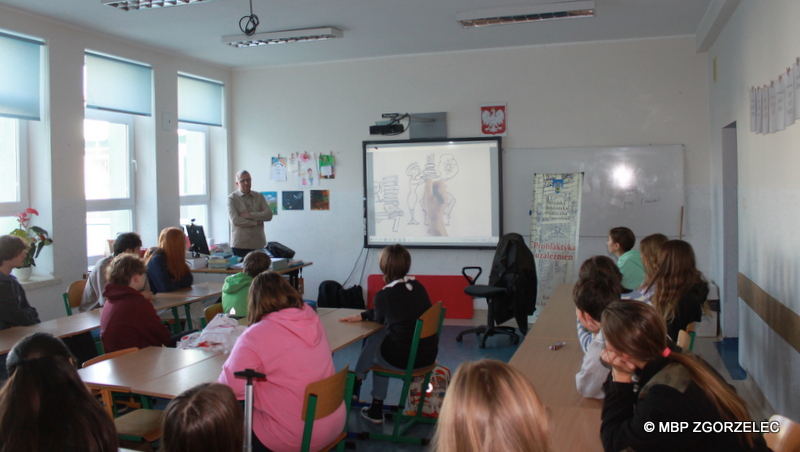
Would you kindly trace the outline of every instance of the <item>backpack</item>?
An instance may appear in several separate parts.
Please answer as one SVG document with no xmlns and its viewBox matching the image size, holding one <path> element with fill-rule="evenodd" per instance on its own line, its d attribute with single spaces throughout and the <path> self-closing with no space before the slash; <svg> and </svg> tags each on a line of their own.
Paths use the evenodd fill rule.
<svg viewBox="0 0 800 452">
<path fill-rule="evenodd" d="M 438 418 L 445 395 L 448 386 L 451 378 L 450 370 L 446 367 L 439 365 L 434 368 L 431 376 L 422 411 L 422 417 Z M 413 379 L 410 386 L 405 409 L 404 414 L 408 416 L 415 416 L 421 395 L 422 384 L 424 380 L 424 376 L 420 376 Z"/>
<path fill-rule="evenodd" d="M 363 291 L 361 285 L 355 285 L 345 290 L 342 285 L 336 281 L 331 280 L 327 280 L 320 283 L 318 294 L 317 306 L 328 308 L 342 308 L 365 309 L 365 303 L 363 297 Z"/>
</svg>

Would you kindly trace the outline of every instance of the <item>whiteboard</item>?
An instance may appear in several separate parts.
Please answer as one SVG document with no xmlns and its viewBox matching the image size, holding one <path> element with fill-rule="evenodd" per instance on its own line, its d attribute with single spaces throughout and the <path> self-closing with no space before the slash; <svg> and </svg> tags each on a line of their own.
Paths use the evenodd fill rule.
<svg viewBox="0 0 800 452">
<path fill-rule="evenodd" d="M 504 232 L 517 232 L 526 236 L 530 235 L 533 192 L 533 173 L 561 173 L 584 172 L 580 232 L 580 237 L 606 237 L 610 228 L 618 226 L 629 227 L 638 238 L 659 232 L 669 236 L 678 236 L 680 228 L 680 209 L 684 202 L 684 149 L 682 145 L 664 146 L 597 147 L 573 148 L 507 149 L 503 151 Z"/>
</svg>

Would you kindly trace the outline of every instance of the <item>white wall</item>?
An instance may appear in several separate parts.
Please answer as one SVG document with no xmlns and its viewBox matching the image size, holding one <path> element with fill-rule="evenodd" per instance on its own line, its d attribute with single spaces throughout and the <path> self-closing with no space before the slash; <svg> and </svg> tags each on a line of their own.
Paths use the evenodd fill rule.
<svg viewBox="0 0 800 452">
<path fill-rule="evenodd" d="M 705 56 L 696 54 L 692 36 L 664 39 L 517 48 L 371 59 L 324 64 L 239 70 L 233 70 L 232 171 L 246 167 L 253 175 L 254 189 L 275 191 L 298 190 L 295 177 L 281 183 L 268 180 L 269 157 L 303 151 L 333 153 L 336 160 L 336 179 L 323 182 L 319 188 L 331 190 L 331 211 L 281 211 L 267 226 L 268 240 L 277 240 L 297 250 L 298 256 L 315 263 L 305 271 L 306 298 L 315 299 L 319 281 L 330 279 L 344 282 L 354 265 L 363 244 L 363 193 L 362 140 L 377 139 L 368 135 L 368 126 L 388 112 L 447 112 L 449 137 L 479 136 L 479 104 L 491 102 L 507 102 L 510 130 L 503 147 L 514 148 L 684 144 L 686 148 L 686 237 L 696 248 L 700 269 L 709 269 L 710 217 L 706 66 Z M 463 265 L 490 265 L 493 252 L 412 250 L 412 274 L 459 274 Z M 365 274 L 378 273 L 374 250 Z"/>
<path fill-rule="evenodd" d="M 63 281 L 60 285 L 28 290 L 28 299 L 39 311 L 42 321 L 65 315 L 61 296 L 70 282 L 81 278 L 87 267 L 83 163 L 84 147 L 82 123 L 84 117 L 82 92 L 84 51 L 89 49 L 153 65 L 154 83 L 154 115 L 150 118 L 137 118 L 136 144 L 141 142 L 137 194 L 137 228 L 146 245 L 154 245 L 160 228 L 179 224 L 177 136 L 176 128 L 163 129 L 161 122 L 162 111 L 177 117 L 177 72 L 181 71 L 218 80 L 229 84 L 229 69 L 198 62 L 123 42 L 111 37 L 87 32 L 75 27 L 0 5 L 0 28 L 46 39 L 45 104 L 42 121 L 34 123 L 31 128 L 31 205 L 43 213 L 36 223 L 50 231 L 55 244 L 43 252 L 37 272 L 42 276 L 51 275 Z M 215 138 L 219 155 L 212 156 L 212 215 L 224 217 L 227 185 L 227 144 L 223 133 Z"/>
<path fill-rule="evenodd" d="M 742 2 L 707 55 L 710 63 L 716 57 L 718 62 L 718 81 L 709 80 L 710 106 L 710 143 L 714 192 L 714 231 L 721 230 L 722 127 L 737 121 L 739 200 L 739 271 L 796 313 L 800 313 L 800 238 L 797 232 L 797 223 L 800 219 L 800 178 L 796 177 L 800 164 L 800 124 L 796 124 L 781 132 L 769 135 L 757 135 L 749 131 L 749 87 L 770 83 L 790 65 L 800 53 L 797 44 L 800 40 L 800 11 L 795 0 L 774 0 L 767 7 L 761 2 Z M 751 374 L 772 406 L 779 412 L 796 420 L 800 418 L 800 354 L 781 338 L 746 305 L 740 299 L 740 362 Z M 721 243 L 721 237 L 715 236 L 715 248 Z M 714 268 L 722 268 L 718 261 Z"/>
</svg>

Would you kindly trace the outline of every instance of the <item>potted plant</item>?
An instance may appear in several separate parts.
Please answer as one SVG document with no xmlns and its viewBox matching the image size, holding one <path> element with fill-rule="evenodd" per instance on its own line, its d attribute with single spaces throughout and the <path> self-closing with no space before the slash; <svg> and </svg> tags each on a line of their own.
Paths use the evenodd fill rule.
<svg viewBox="0 0 800 452">
<path fill-rule="evenodd" d="M 37 258 L 44 247 L 53 243 L 47 231 L 38 226 L 34 226 L 30 224 L 34 215 L 39 215 L 38 211 L 32 208 L 28 208 L 16 215 L 19 227 L 9 233 L 22 238 L 29 242 L 29 248 L 25 256 L 23 267 L 13 270 L 19 280 L 24 281 L 30 279 L 31 270 L 35 265 L 35 258 Z"/>
</svg>

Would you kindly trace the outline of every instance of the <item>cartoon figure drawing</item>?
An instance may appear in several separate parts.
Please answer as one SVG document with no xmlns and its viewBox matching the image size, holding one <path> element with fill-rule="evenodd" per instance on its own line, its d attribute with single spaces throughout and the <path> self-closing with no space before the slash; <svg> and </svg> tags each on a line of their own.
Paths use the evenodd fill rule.
<svg viewBox="0 0 800 452">
<path fill-rule="evenodd" d="M 442 154 L 437 168 L 440 176 L 444 181 L 449 180 L 456 176 L 458 172 L 458 163 L 452 154 Z M 449 227 L 450 217 L 451 213 L 456 203 L 456 198 L 450 194 L 444 210 L 444 225 Z"/>
<path fill-rule="evenodd" d="M 403 214 L 398 197 L 399 189 L 399 176 L 393 175 L 384 177 L 381 182 L 377 183 L 374 188 L 376 207 L 383 203 L 383 212 L 378 211 L 381 209 L 376 208 L 376 222 L 379 223 L 384 220 L 393 220 L 393 224 L 392 229 L 394 233 L 398 231 L 400 218 Z"/>
<path fill-rule="evenodd" d="M 415 209 L 419 199 L 418 189 L 425 183 L 425 177 L 420 168 L 418 162 L 414 162 L 406 169 L 406 175 L 409 176 L 409 193 L 407 198 L 407 202 L 410 215 L 410 220 L 407 225 L 415 225 L 419 224 L 415 219 Z"/>
</svg>

